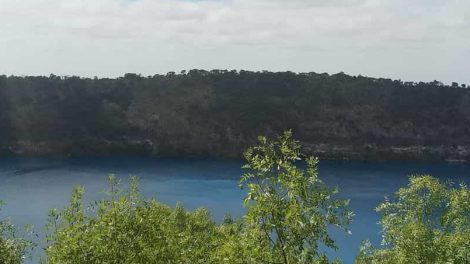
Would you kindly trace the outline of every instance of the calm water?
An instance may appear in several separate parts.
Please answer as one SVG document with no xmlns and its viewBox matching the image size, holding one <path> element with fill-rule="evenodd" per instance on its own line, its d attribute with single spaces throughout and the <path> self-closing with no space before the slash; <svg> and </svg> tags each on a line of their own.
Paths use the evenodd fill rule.
<svg viewBox="0 0 470 264">
<path fill-rule="evenodd" d="M 77 185 L 84 185 L 86 189 L 86 201 L 102 197 L 102 191 L 106 186 L 106 174 L 114 173 L 125 181 L 129 175 L 139 175 L 142 193 L 148 197 L 153 197 L 162 202 L 173 206 L 179 200 L 188 210 L 203 206 L 210 209 L 215 220 L 220 221 L 227 212 L 236 218 L 243 214 L 241 203 L 244 191 L 237 188 L 237 182 L 241 172 L 241 161 L 203 161 L 157 160 L 129 157 L 118 158 L 88 158 L 57 160 L 17 158 L 0 158 L 0 197 L 6 204 L 0 212 L 0 219 L 8 216 L 18 225 L 33 224 L 37 233 L 42 234 L 46 222 L 48 209 L 53 207 L 60 208 L 67 202 L 71 189 Z M 375 206 L 386 196 L 390 196 L 400 187 L 407 183 L 407 175 L 428 173 L 443 179 L 470 182 L 470 166 L 462 164 L 405 162 L 361 162 L 339 161 L 321 161 L 320 166 L 321 177 L 327 182 L 340 188 L 341 196 L 351 198 L 351 206 L 355 213 L 354 223 L 351 225 L 352 235 L 336 234 L 340 250 L 330 255 L 342 257 L 344 263 L 352 263 L 361 241 L 368 238 L 377 246 L 381 240 L 378 224 L 378 216 L 374 211 Z M 29 263 L 37 263 L 36 259 Z"/>
</svg>

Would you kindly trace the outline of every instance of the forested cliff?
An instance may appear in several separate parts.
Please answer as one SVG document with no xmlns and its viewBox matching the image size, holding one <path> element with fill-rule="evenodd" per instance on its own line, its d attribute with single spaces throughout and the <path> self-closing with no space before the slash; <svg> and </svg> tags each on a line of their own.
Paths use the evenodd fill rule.
<svg viewBox="0 0 470 264">
<path fill-rule="evenodd" d="M 274 135 L 291 128 L 301 142 L 305 151 L 323 158 L 384 159 L 470 160 L 470 92 L 465 86 L 454 83 L 449 87 L 438 82 L 424 83 L 409 83 L 396 80 L 351 76 L 341 73 L 332 75 L 312 73 L 231 71 L 219 70 L 208 71 L 193 70 L 186 72 L 145 77 L 133 74 L 114 79 L 107 79 L 51 76 L 47 77 L 32 77 L 0 76 L 0 154 L 5 155 L 29 155 L 50 156 L 128 154 L 142 154 L 166 157 L 203 158 L 237 158 L 244 149 L 255 142 L 257 135 Z"/>
</svg>

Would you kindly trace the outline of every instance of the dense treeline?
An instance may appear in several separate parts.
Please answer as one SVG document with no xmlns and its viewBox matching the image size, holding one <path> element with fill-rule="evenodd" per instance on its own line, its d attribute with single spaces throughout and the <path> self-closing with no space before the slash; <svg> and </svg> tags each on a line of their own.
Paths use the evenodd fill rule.
<svg viewBox="0 0 470 264">
<path fill-rule="evenodd" d="M 30 77 L 0 76 L 0 154 L 75 155 L 89 154 L 98 155 L 115 153 L 186 157 L 238 157 L 244 148 L 254 143 L 258 134 L 273 135 L 292 127 L 306 151 L 324 158 L 401 158 L 470 160 L 470 92 L 465 86 L 454 83 L 449 87 L 438 82 L 415 83 L 348 75 L 341 73 L 332 75 L 311 73 L 230 71 L 216 70 L 210 71 L 192 70 L 179 74 L 171 73 L 146 77 L 130 74 L 114 79 L 107 79 L 51 76 L 47 77 Z"/>
<path fill-rule="evenodd" d="M 143 263 L 182 264 L 208 263 L 253 264 L 315 264 L 340 263 L 340 260 L 330 260 L 324 248 L 338 249 L 331 231 L 334 227 L 347 231 L 354 214 L 347 208 L 350 201 L 336 198 L 337 189 L 328 187 L 319 177 L 317 169 L 318 159 L 301 154 L 299 143 L 293 139 L 290 132 L 286 132 L 275 141 L 260 137 L 259 144 L 245 152 L 246 173 L 241 176 L 240 184 L 247 191 L 244 203 L 247 209 L 245 216 L 239 220 L 226 217 L 223 223 L 215 223 L 207 210 L 202 208 L 191 212 L 187 211 L 179 204 L 174 208 L 162 204 L 153 199 L 147 199 L 139 195 L 137 179 L 133 176 L 127 189 L 120 189 L 117 181 L 112 174 L 109 178 L 110 187 L 106 198 L 87 205 L 83 204 L 84 189 L 80 186 L 74 189 L 69 204 L 62 210 L 50 210 L 42 263 L 59 264 Z M 358 251 L 356 264 L 378 264 L 467 263 L 470 243 L 470 191 L 466 185 L 457 186 L 451 183 L 443 183 L 430 176 L 416 176 L 410 178 L 409 185 L 399 190 L 393 200 L 387 199 L 375 209 L 381 214 L 383 245 L 377 248 L 366 241 Z M 21 264 L 27 248 L 33 244 L 14 236 L 14 230 L 8 222 L 0 221 L 0 262 L 7 264 Z"/>
</svg>

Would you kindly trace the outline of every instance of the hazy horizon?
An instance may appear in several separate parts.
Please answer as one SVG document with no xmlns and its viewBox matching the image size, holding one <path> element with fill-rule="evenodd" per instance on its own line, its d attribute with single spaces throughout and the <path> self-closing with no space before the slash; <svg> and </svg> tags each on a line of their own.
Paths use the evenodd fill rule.
<svg viewBox="0 0 470 264">
<path fill-rule="evenodd" d="M 104 79 L 115 79 L 124 77 L 128 74 L 135 74 L 144 78 L 151 77 L 156 75 L 160 75 L 164 76 L 172 72 L 176 74 L 187 74 L 191 70 L 202 70 L 210 72 L 210 71 L 217 70 L 223 71 L 225 70 L 230 71 L 235 70 L 238 72 L 242 71 L 257 72 L 269 72 L 273 73 L 290 72 L 297 74 L 313 73 L 318 74 L 327 74 L 330 76 L 342 73 L 350 76 L 357 77 L 361 76 L 362 77 L 378 79 L 382 78 L 384 79 L 399 80 L 405 82 L 413 82 L 418 83 L 423 81 L 421 80 L 412 80 L 412 81 L 395 78 L 391 78 L 380 76 L 370 76 L 359 74 L 350 74 L 346 72 L 337 72 L 333 73 L 321 72 L 313 72 L 315 71 L 307 72 L 296 72 L 287 70 L 285 71 L 269 71 L 265 70 L 253 71 L 241 69 L 186 69 L 188 70 L 175 71 L 171 71 L 159 73 L 149 74 L 144 74 L 136 72 L 128 72 L 121 75 L 113 76 L 92 76 L 70 75 L 60 75 L 52 73 L 48 74 L 24 75 L 7 75 L 0 73 L 0 77 L 2 75 L 9 77 L 9 76 L 20 77 L 50 77 L 51 75 L 56 76 L 63 78 L 69 78 L 76 77 L 84 79 L 91 79 L 95 78 Z M 427 83 L 431 82 L 436 81 L 440 82 L 445 85 L 451 85 L 453 82 L 443 82 L 439 80 L 433 80 L 431 81 L 424 81 Z M 469 87 L 469 84 L 463 82 L 459 84 L 458 82 L 459 86 L 463 84 Z"/>
</svg>

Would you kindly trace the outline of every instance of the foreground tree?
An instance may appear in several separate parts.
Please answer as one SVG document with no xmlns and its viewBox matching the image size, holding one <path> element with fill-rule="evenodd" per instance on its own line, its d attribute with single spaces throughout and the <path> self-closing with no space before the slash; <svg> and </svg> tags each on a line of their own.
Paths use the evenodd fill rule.
<svg viewBox="0 0 470 264">
<path fill-rule="evenodd" d="M 375 264 L 384 263 L 391 264 L 408 263 L 412 264 L 439 263 L 470 263 L 470 191 L 464 183 L 456 188 L 451 184 L 442 183 L 436 178 L 427 175 L 411 177 L 408 187 L 400 189 L 396 194 L 396 201 L 387 200 L 376 209 L 381 215 L 381 221 L 383 236 L 383 243 L 387 246 L 383 249 L 374 249 L 368 241 L 363 246 L 356 261 L 357 264 Z"/>
<path fill-rule="evenodd" d="M 305 158 L 301 153 L 299 143 L 293 139 L 291 131 L 287 131 L 275 141 L 271 141 L 263 137 L 259 137 L 259 145 L 249 149 L 244 153 L 247 163 L 244 167 L 249 171 L 241 177 L 240 184 L 247 188 L 248 192 L 244 202 L 248 210 L 245 220 L 245 229 L 242 236 L 244 243 L 250 245 L 247 254 L 244 258 L 255 260 L 250 263 L 282 263 L 286 264 L 303 263 L 328 263 L 329 261 L 325 253 L 320 250 L 321 245 L 335 249 L 337 248 L 334 240 L 327 231 L 330 226 L 336 226 L 347 231 L 347 227 L 352 218 L 352 212 L 347 209 L 349 201 L 332 198 L 338 191 L 334 188 L 327 187 L 318 176 L 317 166 L 318 158 L 309 157 Z M 300 161 L 305 161 L 306 169 L 296 166 L 305 164 Z"/>
</svg>

